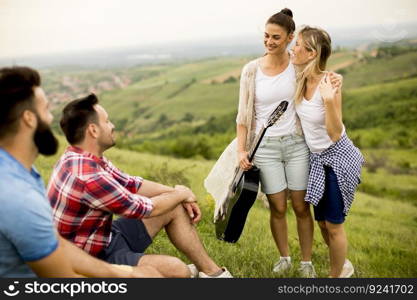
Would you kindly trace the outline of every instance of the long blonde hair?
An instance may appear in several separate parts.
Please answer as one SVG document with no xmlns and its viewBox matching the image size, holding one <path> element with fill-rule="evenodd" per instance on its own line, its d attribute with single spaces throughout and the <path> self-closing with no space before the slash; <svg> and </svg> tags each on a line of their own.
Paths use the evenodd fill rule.
<svg viewBox="0 0 417 300">
<path fill-rule="evenodd" d="M 325 31 L 319 28 L 305 26 L 299 31 L 299 35 L 301 35 L 304 43 L 303 47 L 305 47 L 307 51 L 316 51 L 317 54 L 314 59 L 307 64 L 304 69 L 300 71 L 297 75 L 297 85 L 295 95 L 295 103 L 298 104 L 301 102 L 304 95 L 306 89 L 307 79 L 310 75 L 319 74 L 325 71 L 327 61 L 331 53 L 331 40 L 329 34 Z"/>
</svg>

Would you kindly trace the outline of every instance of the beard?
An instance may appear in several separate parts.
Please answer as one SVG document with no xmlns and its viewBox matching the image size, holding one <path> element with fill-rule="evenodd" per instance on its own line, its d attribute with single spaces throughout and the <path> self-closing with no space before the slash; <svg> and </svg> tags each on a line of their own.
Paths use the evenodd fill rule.
<svg viewBox="0 0 417 300">
<path fill-rule="evenodd" d="M 103 149 L 103 153 L 106 149 L 107 150 L 116 145 L 116 143 L 114 135 L 114 129 L 113 129 L 110 134 L 107 138 L 107 139 L 102 138 L 99 142 L 101 149 Z"/>
<path fill-rule="evenodd" d="M 111 140 L 112 142 L 111 147 L 112 147 L 116 145 L 116 139 L 114 135 L 114 128 L 111 133 Z"/>
<path fill-rule="evenodd" d="M 114 139 L 111 139 L 111 141 L 101 142 L 99 142 L 99 145 L 103 152 L 111 148 L 116 145 L 116 143 Z"/>
<path fill-rule="evenodd" d="M 54 135 L 49 125 L 44 122 L 38 117 L 37 116 L 38 121 L 38 125 L 35 132 L 34 137 L 34 142 L 37 148 L 39 153 L 48 156 L 56 154 L 59 145 L 58 141 Z"/>
</svg>

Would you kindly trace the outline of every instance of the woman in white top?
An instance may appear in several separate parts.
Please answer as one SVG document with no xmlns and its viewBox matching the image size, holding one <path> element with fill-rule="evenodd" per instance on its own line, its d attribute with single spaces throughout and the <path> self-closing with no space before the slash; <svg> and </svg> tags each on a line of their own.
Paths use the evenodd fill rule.
<svg viewBox="0 0 417 300">
<path fill-rule="evenodd" d="M 289 102 L 287 110 L 278 122 L 268 129 L 255 155 L 254 164 L 260 169 L 261 189 L 267 196 L 270 207 L 270 226 L 273 237 L 280 254 L 280 258 L 274 266 L 273 271 L 282 274 L 290 270 L 292 265 L 289 251 L 286 215 L 288 194 L 291 195 L 292 206 L 296 216 L 298 233 L 301 250 L 301 264 L 299 270 L 302 277 L 316 277 L 315 271 L 311 261 L 314 225 L 310 210 L 309 204 L 304 201 L 307 185 L 309 165 L 309 151 L 302 134 L 301 128 L 295 112 L 294 99 L 296 84 L 296 74 L 287 49 L 294 36 L 295 25 L 292 16 L 292 12 L 288 9 L 284 9 L 270 17 L 266 23 L 264 37 L 264 43 L 266 54 L 262 57 L 248 63 L 243 69 L 241 77 L 239 107 L 237 119 L 237 153 L 240 166 L 247 171 L 253 166 L 248 159 L 248 150 L 253 141 L 254 135 L 260 131 L 268 117 L 281 101 L 285 100 Z"/>
<path fill-rule="evenodd" d="M 300 30 L 296 43 L 293 48 L 292 63 L 299 69 L 295 99 L 295 105 L 297 113 L 300 118 L 306 141 L 311 151 L 309 179 L 305 201 L 314 205 L 314 213 L 320 227 L 322 235 L 329 248 L 330 262 L 330 277 L 351 277 L 354 271 L 352 264 L 346 259 L 347 249 L 347 240 L 343 225 L 346 216 L 352 203 L 355 189 L 360 180 L 360 172 L 364 160 L 360 152 L 347 137 L 342 120 L 342 107 L 341 86 L 332 86 L 329 74 L 325 70 L 327 60 L 331 53 L 331 38 L 324 30 L 307 26 Z"/>
</svg>

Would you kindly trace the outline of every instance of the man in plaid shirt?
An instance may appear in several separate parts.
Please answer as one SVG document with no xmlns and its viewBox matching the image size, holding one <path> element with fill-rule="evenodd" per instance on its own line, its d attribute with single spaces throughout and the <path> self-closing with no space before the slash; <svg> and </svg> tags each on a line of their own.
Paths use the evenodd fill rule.
<svg viewBox="0 0 417 300">
<path fill-rule="evenodd" d="M 114 126 L 109 120 L 108 115 L 93 93 L 86 97 L 72 101 L 64 109 L 60 124 L 70 145 L 55 166 L 48 188 L 48 197 L 52 206 L 57 227 L 60 234 L 90 254 L 115 264 L 122 264 L 134 266 L 146 266 L 155 267 L 164 277 L 232 277 L 225 268 L 220 268 L 209 256 L 203 246 L 193 225 L 201 220 L 201 212 L 196 202 L 196 198 L 190 189 L 184 186 L 178 186 L 174 188 L 123 173 L 103 156 L 103 152 L 115 145 Z M 144 250 L 151 244 L 153 238 L 163 227 L 175 247 L 186 255 L 195 264 L 187 266 L 179 258 L 163 255 L 143 255 Z M 113 222 L 113 214 L 121 216 Z"/>
</svg>

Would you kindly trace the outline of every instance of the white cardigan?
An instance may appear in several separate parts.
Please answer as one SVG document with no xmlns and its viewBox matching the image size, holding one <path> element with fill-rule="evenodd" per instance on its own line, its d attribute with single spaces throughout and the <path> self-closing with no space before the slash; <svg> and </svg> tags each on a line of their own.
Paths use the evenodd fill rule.
<svg viewBox="0 0 417 300">
<path fill-rule="evenodd" d="M 226 148 L 221 155 L 204 181 L 204 185 L 208 193 L 210 193 L 215 200 L 214 221 L 218 219 L 225 209 L 224 205 L 233 177 L 235 171 L 238 166 L 237 149 L 237 138 L 235 138 Z M 255 59 L 248 63 L 244 66 L 241 73 L 238 112 L 236 120 L 236 124 L 241 124 L 251 129 L 246 139 L 246 148 L 248 150 L 255 136 L 255 117 L 254 110 L 255 88 L 255 77 L 259 59 Z"/>
</svg>

